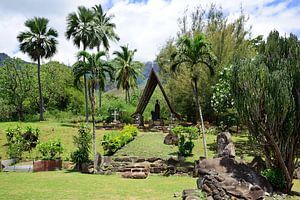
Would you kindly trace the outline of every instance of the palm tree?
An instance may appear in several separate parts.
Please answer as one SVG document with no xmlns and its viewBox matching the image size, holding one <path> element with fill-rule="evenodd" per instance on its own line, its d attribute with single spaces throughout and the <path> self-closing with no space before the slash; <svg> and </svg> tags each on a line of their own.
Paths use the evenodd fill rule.
<svg viewBox="0 0 300 200">
<path fill-rule="evenodd" d="M 33 19 L 30 19 L 25 22 L 25 26 L 30 29 L 28 31 L 22 32 L 16 37 L 20 43 L 20 50 L 25 53 L 26 53 L 35 61 L 37 61 L 38 71 L 38 77 L 39 99 L 40 121 L 44 121 L 43 111 L 44 113 L 44 104 L 40 76 L 40 62 L 41 58 L 49 58 L 53 56 L 57 51 L 56 47 L 58 43 L 57 40 L 58 34 L 56 30 L 48 27 L 49 20 L 45 18 L 34 17 Z"/>
<path fill-rule="evenodd" d="M 196 100 L 196 104 L 197 104 L 200 117 L 203 136 L 204 156 L 207 157 L 207 153 L 206 140 L 205 131 L 201 107 L 199 100 L 198 87 L 198 81 L 200 77 L 200 72 L 199 68 L 204 66 L 208 67 L 211 75 L 215 74 L 214 73 L 213 65 L 215 64 L 216 60 L 204 35 L 200 33 L 191 36 L 187 34 L 178 39 L 176 51 L 171 57 L 172 65 L 171 67 L 174 72 L 179 66 L 185 66 L 190 69 L 190 74 Z"/>
<path fill-rule="evenodd" d="M 93 7 L 94 17 L 94 28 L 95 32 L 93 40 L 90 46 L 92 48 L 96 47 L 97 48 L 97 52 L 100 52 L 100 48 L 102 44 L 106 51 L 108 51 L 110 46 L 108 41 L 118 41 L 119 39 L 118 35 L 115 32 L 116 25 L 111 21 L 113 17 L 112 15 L 107 15 L 107 13 L 104 13 L 101 5 L 100 4 Z M 101 108 L 101 99 L 102 91 L 104 91 L 105 83 L 103 82 L 104 83 L 99 83 L 98 88 L 99 86 L 99 108 Z"/>
<path fill-rule="evenodd" d="M 92 116 L 93 130 L 93 139 L 94 161 L 94 171 L 95 173 L 97 168 L 96 157 L 97 152 L 96 147 L 95 122 L 95 93 L 96 85 L 100 82 L 104 82 L 106 78 L 106 74 L 108 74 L 112 80 L 113 70 L 113 69 L 111 65 L 107 61 L 101 60 L 101 57 L 105 55 L 106 53 L 102 51 L 95 54 L 89 54 L 88 52 L 84 51 L 80 51 L 78 54 L 78 59 L 85 58 L 82 60 L 80 60 L 75 63 L 73 67 L 73 71 L 75 79 L 75 83 L 77 84 L 80 82 L 80 78 L 86 76 L 86 74 L 89 74 L 89 85 L 90 90 L 89 95 L 91 103 Z"/>
<path fill-rule="evenodd" d="M 79 48 L 82 46 L 82 47 L 85 52 L 86 48 L 90 46 L 92 39 L 93 41 L 94 29 L 93 25 L 94 23 L 94 16 L 93 11 L 83 6 L 79 6 L 78 9 L 77 13 L 73 12 L 68 15 L 67 20 L 67 30 L 65 34 L 68 40 L 72 38 L 75 45 Z M 88 116 L 89 118 L 88 109 L 88 101 L 87 78 L 85 74 L 84 79 L 84 91 L 85 95 L 86 115 L 86 121 L 88 124 Z M 85 59 L 85 57 L 82 58 Z"/>
<path fill-rule="evenodd" d="M 134 55 L 137 50 L 136 49 L 132 50 L 128 50 L 128 46 L 121 46 L 121 51 L 116 51 L 112 54 L 116 55 L 116 58 L 114 59 L 114 63 L 117 68 L 116 74 L 117 86 L 118 90 L 121 86 L 123 88 L 122 89 L 126 91 L 125 94 L 125 99 L 126 103 L 130 103 L 130 95 L 129 90 L 132 88 L 136 88 L 137 86 L 137 79 L 141 74 L 141 67 L 144 65 L 140 62 L 136 61 L 133 60 Z"/>
</svg>

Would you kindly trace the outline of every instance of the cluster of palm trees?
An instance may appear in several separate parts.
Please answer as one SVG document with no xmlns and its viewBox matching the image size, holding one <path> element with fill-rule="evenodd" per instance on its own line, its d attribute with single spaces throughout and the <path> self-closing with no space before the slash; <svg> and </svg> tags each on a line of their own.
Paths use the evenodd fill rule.
<svg viewBox="0 0 300 200">
<path fill-rule="evenodd" d="M 88 99 L 90 99 L 91 105 L 91 113 L 93 125 L 93 144 L 94 156 L 96 156 L 95 113 L 95 93 L 97 86 L 99 89 L 99 106 L 101 106 L 101 94 L 104 89 L 105 83 L 108 77 L 112 80 L 117 80 L 117 89 L 121 88 L 126 91 L 125 96 L 126 102 L 130 102 L 130 89 L 137 87 L 137 79 L 140 74 L 140 71 L 143 64 L 133 59 L 136 49 L 131 50 L 126 46 L 121 46 L 121 50 L 112 53 L 117 57 L 109 62 L 108 58 L 108 51 L 110 47 L 110 42 L 115 42 L 120 40 L 115 31 L 116 26 L 112 21 L 113 16 L 109 15 L 103 11 L 101 5 L 96 5 L 90 9 L 83 6 L 79 6 L 77 12 L 70 13 L 67 17 L 67 29 L 65 34 L 67 39 L 71 39 L 76 47 L 83 49 L 77 53 L 77 62 L 73 65 L 74 81 L 75 85 L 79 85 L 83 77 L 83 82 L 85 98 L 86 118 L 86 122 L 89 123 L 89 112 Z M 44 121 L 44 107 L 41 83 L 40 80 L 40 62 L 42 58 L 51 58 L 56 52 L 57 40 L 58 34 L 56 30 L 48 27 L 48 19 L 40 17 L 36 17 L 26 21 L 25 25 L 29 30 L 20 33 L 17 37 L 20 43 L 20 48 L 22 52 L 26 53 L 35 61 L 37 61 L 38 71 L 40 121 Z M 97 49 L 97 53 L 89 53 L 86 49 L 93 49 Z M 96 169 L 96 164 L 94 161 L 94 169 Z M 107 59 L 102 59 L 103 56 Z"/>
</svg>

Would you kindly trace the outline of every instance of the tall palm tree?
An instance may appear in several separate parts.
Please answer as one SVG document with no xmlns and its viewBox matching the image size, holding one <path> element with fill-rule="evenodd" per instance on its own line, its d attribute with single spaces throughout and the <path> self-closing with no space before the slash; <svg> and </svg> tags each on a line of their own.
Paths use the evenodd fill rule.
<svg viewBox="0 0 300 200">
<path fill-rule="evenodd" d="M 84 51 L 88 48 L 92 41 L 94 36 L 94 15 L 93 11 L 83 6 L 79 6 L 78 9 L 77 13 L 75 12 L 70 13 L 67 17 L 67 30 L 65 34 L 68 40 L 72 38 L 74 43 L 79 49 L 82 45 L 82 47 Z M 88 95 L 87 82 L 87 78 L 85 74 L 84 79 L 84 86 L 86 114 L 86 121 L 88 124 L 88 119 L 89 115 L 88 110 Z M 85 57 L 82 58 L 85 59 Z"/>
<path fill-rule="evenodd" d="M 80 81 L 80 79 L 83 75 L 83 77 L 87 74 L 89 74 L 89 85 L 90 90 L 89 95 L 91 103 L 92 116 L 93 130 L 93 139 L 94 161 L 94 171 L 96 172 L 97 167 L 96 158 L 97 151 L 96 148 L 95 122 L 95 93 L 96 85 L 100 82 L 104 82 L 106 78 L 106 74 L 108 74 L 112 80 L 113 70 L 113 69 L 109 62 L 103 60 L 100 58 L 106 54 L 106 53 L 102 51 L 95 54 L 89 54 L 88 52 L 84 51 L 80 51 L 78 54 L 78 58 L 81 59 L 81 58 L 85 58 L 85 59 L 77 61 L 73 66 L 73 71 L 75 79 L 75 83 L 78 84 Z"/>
<path fill-rule="evenodd" d="M 93 6 L 94 18 L 94 28 L 95 32 L 92 43 L 91 43 L 90 47 L 92 48 L 96 47 L 97 48 L 97 52 L 101 52 L 100 51 L 101 44 L 108 52 L 110 46 L 109 41 L 118 41 L 119 39 L 118 35 L 115 32 L 116 25 L 112 22 L 113 15 L 107 15 L 107 13 L 103 12 L 103 10 L 101 4 L 98 5 Z M 104 83 L 99 83 L 98 88 L 99 86 L 99 108 L 101 108 L 101 97 L 103 90 L 104 92 L 105 83 L 103 82 Z"/>
<path fill-rule="evenodd" d="M 38 71 L 38 77 L 39 99 L 40 121 L 44 121 L 43 111 L 44 113 L 44 103 L 43 99 L 41 82 L 40 77 L 40 62 L 41 58 L 49 58 L 53 56 L 57 51 L 56 47 L 58 43 L 57 40 L 58 34 L 56 30 L 48 27 L 49 20 L 45 18 L 35 17 L 32 19 L 30 19 L 25 22 L 25 26 L 30 30 L 28 31 L 22 32 L 16 37 L 20 43 L 20 50 L 25 53 L 26 53 L 35 61 L 37 61 Z"/>
<path fill-rule="evenodd" d="M 199 100 L 198 82 L 200 77 L 200 68 L 204 66 L 208 67 L 211 75 L 213 75 L 214 71 L 213 67 L 216 61 L 215 57 L 211 50 L 210 46 L 206 39 L 204 35 L 200 33 L 192 35 L 186 34 L 179 38 L 177 42 L 176 52 L 171 56 L 172 65 L 171 67 L 174 72 L 178 67 L 182 66 L 186 66 L 190 70 L 190 74 L 195 96 L 198 109 L 200 117 L 203 137 L 204 155 L 207 158 L 207 152 L 205 131 L 201 107 Z"/>
<path fill-rule="evenodd" d="M 125 99 L 126 103 L 130 103 L 130 94 L 129 92 L 131 88 L 136 88 L 137 86 L 137 79 L 141 74 L 141 67 L 144 65 L 140 62 L 136 61 L 133 60 L 135 52 L 137 51 L 136 49 L 132 50 L 128 50 L 128 46 L 119 46 L 121 47 L 121 51 L 116 51 L 112 54 L 116 55 L 116 58 L 114 59 L 114 63 L 117 69 L 116 73 L 117 87 L 118 89 L 122 87 L 123 90 L 125 90 Z"/>
</svg>

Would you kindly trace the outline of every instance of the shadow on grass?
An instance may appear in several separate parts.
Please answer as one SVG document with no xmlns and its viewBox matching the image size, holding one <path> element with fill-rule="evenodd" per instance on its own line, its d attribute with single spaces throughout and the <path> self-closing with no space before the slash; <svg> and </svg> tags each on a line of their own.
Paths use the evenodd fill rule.
<svg viewBox="0 0 300 200">
<path fill-rule="evenodd" d="M 80 126 L 76 124 L 70 124 L 64 123 L 60 125 L 64 127 L 78 128 Z"/>
</svg>

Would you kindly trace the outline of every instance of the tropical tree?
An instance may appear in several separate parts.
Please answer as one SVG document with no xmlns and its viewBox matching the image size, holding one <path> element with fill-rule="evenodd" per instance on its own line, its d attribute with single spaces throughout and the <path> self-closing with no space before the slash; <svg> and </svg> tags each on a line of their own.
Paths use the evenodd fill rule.
<svg viewBox="0 0 300 200">
<path fill-rule="evenodd" d="M 186 66 L 189 70 L 190 79 L 191 79 L 193 87 L 200 118 L 201 122 L 202 132 L 203 136 L 204 156 L 207 157 L 207 152 L 205 132 L 201 107 L 199 99 L 198 80 L 199 82 L 201 69 L 204 65 L 209 69 L 211 75 L 213 75 L 214 71 L 213 67 L 215 63 L 215 57 L 211 50 L 209 43 L 206 40 L 204 35 L 200 33 L 195 33 L 191 34 L 186 34 L 179 38 L 176 45 L 176 51 L 171 55 L 171 59 L 172 63 L 171 68 L 175 72 L 179 66 Z"/>
<path fill-rule="evenodd" d="M 113 73 L 113 69 L 109 62 L 102 60 L 101 57 L 106 55 L 106 53 L 102 51 L 99 52 L 95 54 L 89 54 L 88 52 L 84 51 L 80 51 L 78 54 L 78 59 L 85 58 L 85 59 L 77 61 L 74 65 L 73 67 L 73 71 L 76 85 L 79 85 L 81 77 L 87 75 L 85 74 L 89 74 L 89 86 L 90 90 L 89 95 L 91 103 L 92 116 L 93 130 L 93 139 L 94 161 L 94 171 L 96 171 L 97 166 L 96 159 L 97 149 L 96 151 L 96 146 L 95 123 L 95 93 L 96 85 L 100 82 L 104 82 L 107 74 L 109 75 L 112 80 Z"/>
<path fill-rule="evenodd" d="M 288 37 L 280 37 L 278 32 L 274 31 L 269 34 L 267 41 L 263 41 L 258 47 L 259 54 L 255 58 L 241 59 L 237 60 L 233 67 L 232 84 L 231 82 L 235 105 L 239 115 L 248 128 L 250 133 L 257 141 L 263 151 L 266 161 L 273 170 L 279 170 L 284 177 L 283 188 L 278 188 L 285 192 L 291 192 L 293 173 L 297 163 L 297 159 L 300 146 L 300 84 L 299 80 L 300 74 L 300 64 L 299 59 L 300 53 L 300 43 L 297 37 L 292 34 Z"/>
<path fill-rule="evenodd" d="M 44 113 L 44 106 L 40 76 L 40 62 L 41 58 L 49 58 L 53 56 L 56 52 L 57 40 L 58 34 L 56 30 L 48 27 L 49 19 L 36 17 L 25 22 L 25 26 L 29 29 L 29 31 L 21 32 L 17 37 L 20 43 L 20 50 L 23 52 L 28 54 L 33 60 L 39 62 L 37 63 L 38 69 L 38 77 L 39 99 L 40 121 L 44 121 L 43 111 Z"/>
<path fill-rule="evenodd" d="M 96 47 L 97 48 L 97 52 L 101 52 L 100 51 L 101 44 L 108 52 L 110 46 L 109 41 L 118 41 L 119 39 L 118 35 L 115 32 L 116 25 L 112 22 L 113 15 L 107 15 L 107 13 L 103 12 L 103 10 L 101 4 L 98 5 L 93 6 L 94 18 L 94 28 L 95 32 L 92 43 L 91 43 L 90 47 L 92 48 Z M 104 92 L 105 83 L 103 82 L 104 83 L 99 83 L 98 87 L 99 89 L 99 108 L 101 108 L 101 98 L 103 90 Z"/>
<path fill-rule="evenodd" d="M 65 34 L 68 40 L 72 38 L 75 45 L 79 48 L 82 46 L 83 50 L 85 51 L 90 45 L 95 33 L 93 23 L 94 25 L 94 15 L 93 11 L 83 6 L 79 6 L 78 9 L 77 13 L 75 12 L 70 13 L 67 18 L 67 30 Z M 85 74 L 84 77 L 84 91 L 85 95 L 86 115 L 86 121 L 88 124 L 88 115 L 89 117 L 88 108 L 88 95 L 87 82 L 87 78 Z M 85 57 L 82 58 L 85 59 Z"/>
<path fill-rule="evenodd" d="M 119 89 L 122 87 L 123 90 L 125 90 L 125 99 L 126 103 L 130 103 L 130 89 L 132 88 L 136 88 L 137 86 L 137 79 L 141 74 L 141 68 L 143 65 L 142 63 L 138 61 L 134 61 L 134 55 L 137 50 L 136 49 L 132 50 L 128 50 L 128 46 L 119 46 L 121 47 L 121 51 L 116 51 L 112 54 L 116 55 L 116 57 L 113 61 L 117 69 L 116 70 L 116 74 L 117 88 Z"/>
</svg>

